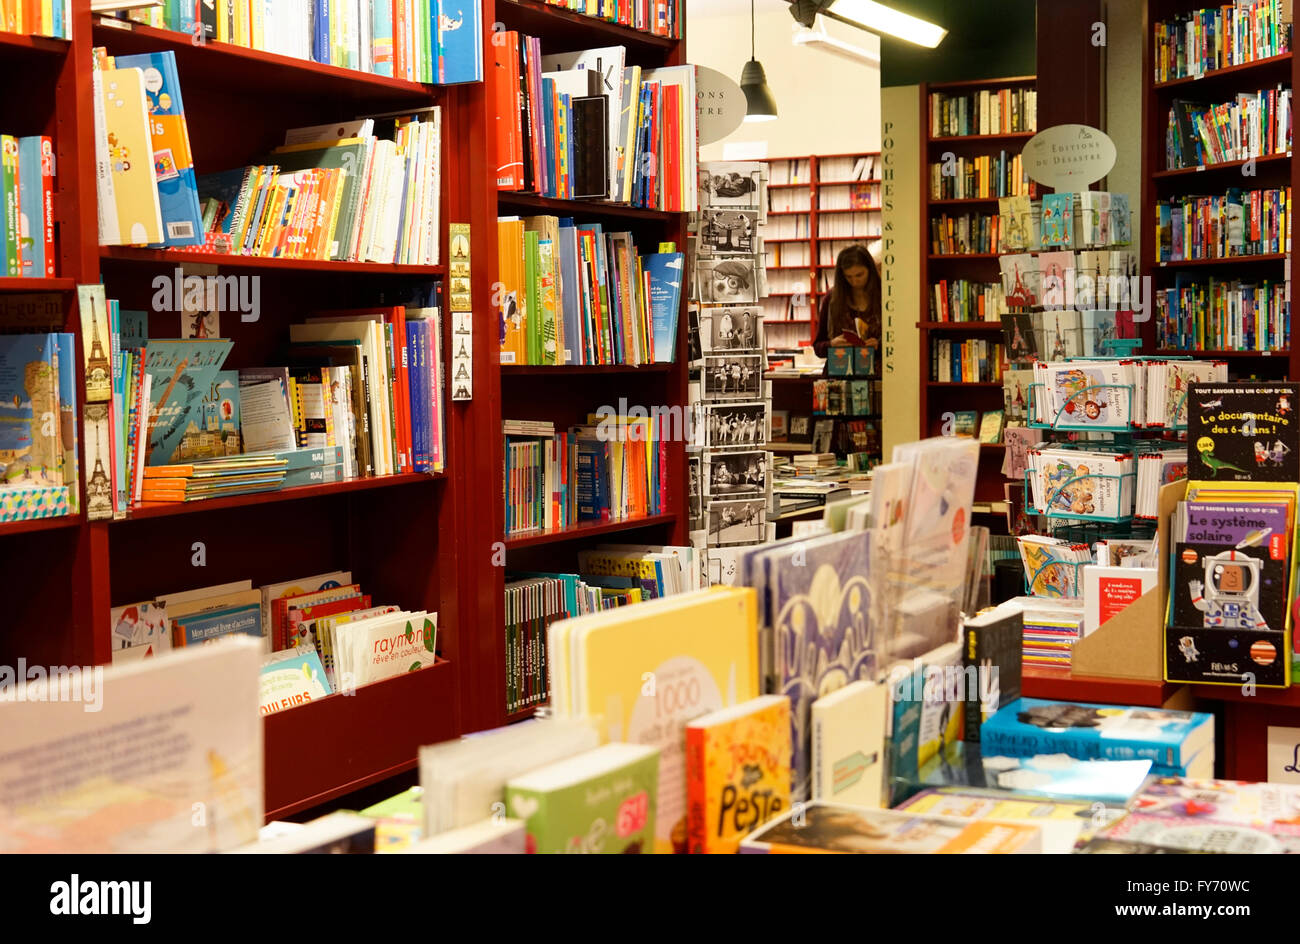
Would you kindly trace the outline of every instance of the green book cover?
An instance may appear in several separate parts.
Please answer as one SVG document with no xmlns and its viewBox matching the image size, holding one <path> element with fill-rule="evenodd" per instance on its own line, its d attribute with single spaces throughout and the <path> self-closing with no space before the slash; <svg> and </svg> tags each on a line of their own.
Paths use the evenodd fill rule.
<svg viewBox="0 0 1300 944">
<path fill-rule="evenodd" d="M 560 853 L 653 853 L 654 845 L 659 756 L 658 748 L 644 745 L 613 743 L 538 769 L 506 783 L 506 814 L 526 821 L 526 852 L 539 854 Z"/>
<path fill-rule="evenodd" d="M 22 274 L 19 256 L 19 242 L 20 236 L 18 188 L 18 140 L 12 135 L 0 135 L 0 171 L 2 175 L 5 227 L 5 275 L 18 276 Z"/>
<path fill-rule="evenodd" d="M 525 231 L 525 283 L 527 294 L 526 310 L 528 314 L 526 325 L 527 363 L 531 365 L 539 365 L 543 363 L 541 355 L 542 345 L 542 327 L 543 317 L 540 309 L 539 274 L 539 243 L 538 234 L 534 231 Z"/>
</svg>

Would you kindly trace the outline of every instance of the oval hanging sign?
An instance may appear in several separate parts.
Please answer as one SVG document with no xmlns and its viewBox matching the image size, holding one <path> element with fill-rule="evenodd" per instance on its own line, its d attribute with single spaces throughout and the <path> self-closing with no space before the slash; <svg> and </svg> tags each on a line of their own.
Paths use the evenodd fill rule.
<svg viewBox="0 0 1300 944">
<path fill-rule="evenodd" d="M 747 108 L 745 95 L 738 84 L 725 74 L 707 67 L 696 66 L 698 144 L 703 145 L 721 141 L 743 124 Z"/>
<path fill-rule="evenodd" d="M 1082 189 L 1106 176 L 1116 162 L 1116 147 L 1108 135 L 1096 128 L 1079 124 L 1062 124 L 1045 129 L 1029 140 L 1022 150 L 1022 160 L 1027 174 L 1032 180 L 1061 191 Z"/>
</svg>

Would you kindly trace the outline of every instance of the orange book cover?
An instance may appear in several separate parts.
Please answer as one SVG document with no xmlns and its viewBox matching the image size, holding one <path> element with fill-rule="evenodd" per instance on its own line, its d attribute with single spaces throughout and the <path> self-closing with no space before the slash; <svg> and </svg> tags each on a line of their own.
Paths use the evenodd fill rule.
<svg viewBox="0 0 1300 944">
<path fill-rule="evenodd" d="M 527 298 L 524 288 L 524 221 L 516 220 L 498 220 L 499 263 L 498 268 L 501 284 L 495 301 L 498 311 L 500 326 L 499 335 L 501 364 L 525 364 L 527 360 L 528 317 Z"/>
<path fill-rule="evenodd" d="M 687 823 L 688 848 L 691 853 L 736 853 L 741 838 L 789 810 L 791 778 L 790 701 L 786 696 L 768 695 L 699 717 L 686 725 Z"/>
<path fill-rule="evenodd" d="M 493 36 L 492 46 L 494 53 L 494 86 L 496 94 L 495 124 L 496 184 L 500 190 L 523 190 L 524 183 L 519 94 L 519 34 L 512 30 Z"/>
</svg>

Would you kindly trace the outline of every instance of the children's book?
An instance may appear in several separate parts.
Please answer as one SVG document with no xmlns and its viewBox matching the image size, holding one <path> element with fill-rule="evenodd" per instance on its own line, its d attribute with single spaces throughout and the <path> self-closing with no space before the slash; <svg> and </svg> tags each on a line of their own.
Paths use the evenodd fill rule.
<svg viewBox="0 0 1300 944">
<path fill-rule="evenodd" d="M 1003 290 L 1007 305 L 1013 308 L 1029 308 L 1038 306 L 1041 302 L 1043 286 L 1042 277 L 1036 257 L 1029 253 L 1018 253 L 999 257 L 999 263 Z"/>
<path fill-rule="evenodd" d="M 111 609 L 110 619 L 112 630 L 112 641 L 114 651 L 152 645 L 156 652 L 171 649 L 171 631 L 165 608 L 153 600 Z"/>
<path fill-rule="evenodd" d="M 473 824 L 412 842 L 403 851 L 414 854 L 524 854 L 526 850 L 526 834 L 525 823 L 518 819 L 504 817 L 499 819 L 487 818 Z M 379 837 L 377 828 L 377 845 Z"/>
<path fill-rule="evenodd" d="M 115 68 L 102 70 L 102 103 L 108 147 L 106 171 L 112 182 L 115 217 L 100 241 L 106 245 L 123 245 L 162 244 L 164 235 L 158 189 L 155 179 L 153 154 L 144 71 L 139 68 Z"/>
<path fill-rule="evenodd" d="M 874 808 L 885 806 L 885 737 L 889 704 L 889 687 L 884 683 L 865 680 L 858 680 L 819 698 L 812 704 L 812 798 Z"/>
<path fill-rule="evenodd" d="M 689 850 L 693 853 L 734 853 L 740 839 L 769 820 L 784 813 L 790 807 L 790 699 L 780 695 L 769 695 L 704 715 L 686 724 L 686 762 Z"/>
<path fill-rule="evenodd" d="M 1023 697 L 1001 709 L 981 727 L 981 753 L 988 756 L 1005 755 L 1015 757 L 1063 753 L 1082 760 L 1151 760 L 1155 766 L 1153 772 L 1182 767 L 1203 749 L 1213 747 L 1214 717 L 1208 713 L 1049 701 Z"/>
<path fill-rule="evenodd" d="M 317 652 L 313 649 L 304 648 L 279 652 L 262 666 L 260 677 L 260 709 L 263 716 L 307 704 L 331 694 L 331 690 Z"/>
<path fill-rule="evenodd" d="M 226 339 L 200 340 L 156 339 L 147 342 L 145 350 L 145 368 L 151 379 L 147 465 L 174 465 L 179 461 L 178 449 L 185 432 L 192 422 L 196 427 L 203 419 L 205 398 L 210 395 L 214 381 L 232 347 L 232 342 Z"/>
<path fill-rule="evenodd" d="M 1067 310 L 1043 311 L 1044 338 L 1046 346 L 1044 352 L 1046 358 L 1052 360 L 1062 360 L 1068 358 L 1081 356 L 1084 352 L 1084 344 L 1081 325 L 1081 312 Z"/>
<path fill-rule="evenodd" d="M 654 746 L 611 742 L 586 753 L 545 766 L 509 780 L 505 790 L 506 814 L 526 822 L 526 852 L 533 854 L 572 853 L 621 854 L 654 852 L 656 804 L 661 752 Z"/>
<path fill-rule="evenodd" d="M 26 486 L 64 486 L 64 452 L 61 434 L 60 385 L 57 335 L 51 334 L 0 335 L 0 488 Z"/>
<path fill-rule="evenodd" d="M 1187 389 L 1188 408 L 1189 478 L 1194 481 L 1300 482 L 1300 450 L 1296 446 L 1296 409 L 1300 407 L 1300 384 L 1280 383 L 1192 384 Z"/>
<path fill-rule="evenodd" d="M 1073 192 L 1044 194 L 1042 201 L 1041 246 L 1045 248 L 1052 247 L 1063 247 L 1068 248 L 1074 245 L 1074 224 Z"/>
</svg>

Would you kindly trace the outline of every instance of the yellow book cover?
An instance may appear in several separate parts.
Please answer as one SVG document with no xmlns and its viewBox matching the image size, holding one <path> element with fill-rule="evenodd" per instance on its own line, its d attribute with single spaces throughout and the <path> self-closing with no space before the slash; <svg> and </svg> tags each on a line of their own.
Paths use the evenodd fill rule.
<svg viewBox="0 0 1300 944">
<path fill-rule="evenodd" d="M 153 152 L 144 82 L 143 69 L 109 69 L 102 72 L 110 171 L 113 183 L 120 241 L 134 245 L 160 243 L 164 241 L 159 198 L 154 175 Z"/>
<path fill-rule="evenodd" d="M 527 363 L 527 341 L 528 329 L 527 294 L 524 289 L 524 222 L 518 219 L 498 220 L 499 264 L 500 285 L 497 289 L 496 305 L 500 322 L 500 363 L 520 365 Z"/>
<path fill-rule="evenodd" d="M 698 718 L 686 725 L 688 832 L 690 853 L 735 854 L 741 838 L 787 810 L 790 805 L 791 761 L 790 700 L 784 695 L 769 695 Z"/>
<path fill-rule="evenodd" d="M 746 701 L 758 695 L 756 599 L 753 589 L 726 587 L 688 593 L 570 620 L 564 638 L 571 655 L 552 667 L 558 675 L 571 668 L 573 675 L 561 689 L 569 698 L 572 715 L 594 722 L 603 741 L 623 741 L 654 745 L 661 751 L 656 850 L 685 852 L 687 823 L 685 755 L 685 724 L 699 715 Z"/>
</svg>

